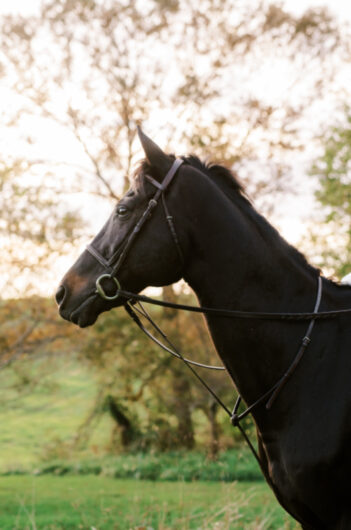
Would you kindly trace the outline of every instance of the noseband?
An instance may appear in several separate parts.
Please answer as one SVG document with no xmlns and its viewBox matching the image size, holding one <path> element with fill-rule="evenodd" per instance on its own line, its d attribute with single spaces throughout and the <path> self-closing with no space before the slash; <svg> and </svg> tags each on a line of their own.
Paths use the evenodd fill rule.
<svg viewBox="0 0 351 530">
<path fill-rule="evenodd" d="M 166 219 L 168 225 L 179 256 L 183 263 L 183 256 L 173 221 L 173 217 L 169 213 L 164 193 L 172 182 L 179 168 L 183 163 L 182 159 L 176 158 L 161 184 L 149 175 L 144 176 L 157 190 L 154 195 L 149 201 L 148 205 L 139 219 L 131 233 L 113 255 L 108 259 L 104 258 L 100 252 L 94 248 L 92 244 L 89 244 L 86 249 L 107 271 L 98 277 L 96 281 L 96 293 L 106 300 L 116 300 L 120 295 L 121 285 L 117 278 L 117 274 L 126 258 L 128 252 L 136 237 L 147 220 L 149 219 L 157 205 L 161 196 L 161 198 Z M 113 295 L 108 295 L 105 291 L 102 285 L 103 280 L 112 280 L 116 286 L 116 293 Z"/>
</svg>

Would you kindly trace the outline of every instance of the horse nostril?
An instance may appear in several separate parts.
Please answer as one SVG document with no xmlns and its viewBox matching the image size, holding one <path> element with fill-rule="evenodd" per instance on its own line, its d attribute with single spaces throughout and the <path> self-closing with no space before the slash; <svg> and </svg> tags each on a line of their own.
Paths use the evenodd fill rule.
<svg viewBox="0 0 351 530">
<path fill-rule="evenodd" d="M 57 291 L 55 297 L 57 304 L 60 306 L 63 301 L 64 300 L 66 291 L 64 286 L 62 285 L 61 284 Z"/>
</svg>

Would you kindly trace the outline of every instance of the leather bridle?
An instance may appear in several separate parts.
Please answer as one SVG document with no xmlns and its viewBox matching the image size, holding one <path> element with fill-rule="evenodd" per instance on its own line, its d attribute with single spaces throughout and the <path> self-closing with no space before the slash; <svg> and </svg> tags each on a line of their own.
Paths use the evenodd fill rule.
<svg viewBox="0 0 351 530">
<path fill-rule="evenodd" d="M 132 231 L 126 239 L 109 259 L 104 258 L 102 254 L 90 244 L 86 248 L 89 253 L 106 269 L 106 272 L 98 277 L 96 281 L 96 292 L 103 298 L 110 301 L 115 300 L 120 296 L 121 285 L 117 277 L 119 271 L 126 258 L 128 252 L 140 231 L 146 222 L 151 216 L 161 197 L 166 219 L 179 256 L 183 263 L 183 255 L 174 225 L 173 218 L 169 213 L 164 193 L 172 182 L 179 168 L 183 163 L 182 159 L 176 158 L 161 184 L 149 175 L 144 176 L 157 189 L 154 195 L 149 201 L 147 206 Z M 116 293 L 113 295 L 108 295 L 105 291 L 102 285 L 102 280 L 112 280 L 116 286 Z"/>
<path fill-rule="evenodd" d="M 161 184 L 152 177 L 146 174 L 143 176 L 157 189 L 132 231 L 108 260 L 90 243 L 85 249 L 105 268 L 105 272 L 96 279 L 96 289 L 95 293 L 101 296 L 104 300 L 112 301 L 120 297 L 126 298 L 126 302 L 124 306 L 127 312 L 133 319 L 144 333 L 160 347 L 175 357 L 181 359 L 188 364 L 204 368 L 215 370 L 226 370 L 221 366 L 209 365 L 191 360 L 183 357 L 170 342 L 166 336 L 151 318 L 144 307 L 139 302 L 139 308 L 133 307 L 131 301 L 123 295 L 120 283 L 116 276 L 125 260 L 128 252 L 141 229 L 152 214 L 158 203 L 161 198 L 166 220 L 173 240 L 175 244 L 181 263 L 183 264 L 184 258 L 175 227 L 173 217 L 169 212 L 164 192 L 167 190 L 184 161 L 182 159 L 176 158 Z M 144 327 L 136 313 L 136 311 L 140 312 L 152 325 L 155 329 L 169 345 L 167 346 L 160 341 Z M 115 283 L 116 289 L 116 293 L 112 295 L 108 295 L 105 291 L 101 283 L 104 280 L 111 280 Z"/>
</svg>

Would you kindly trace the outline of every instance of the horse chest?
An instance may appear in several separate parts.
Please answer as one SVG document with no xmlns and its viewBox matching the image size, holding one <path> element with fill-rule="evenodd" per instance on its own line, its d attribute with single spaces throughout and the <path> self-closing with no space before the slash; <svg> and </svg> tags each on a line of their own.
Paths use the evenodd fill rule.
<svg viewBox="0 0 351 530">
<path fill-rule="evenodd" d="M 299 437 L 290 433 L 282 434 L 277 442 L 262 443 L 262 448 L 265 453 L 265 472 L 271 482 L 277 497 L 281 504 L 299 519 L 315 528 L 334 528 L 333 522 L 337 520 L 345 504 L 349 502 L 345 497 L 345 493 L 348 489 L 348 479 L 351 468 L 351 463 L 348 451 L 350 436 L 340 435 L 329 436 L 326 431 L 322 437 L 313 436 Z"/>
</svg>

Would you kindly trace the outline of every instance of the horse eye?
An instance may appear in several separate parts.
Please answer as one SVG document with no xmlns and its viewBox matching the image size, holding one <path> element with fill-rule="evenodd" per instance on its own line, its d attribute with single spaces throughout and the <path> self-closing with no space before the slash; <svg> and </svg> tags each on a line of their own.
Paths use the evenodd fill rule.
<svg viewBox="0 0 351 530">
<path fill-rule="evenodd" d="M 120 217 L 122 217 L 126 215 L 129 211 L 127 207 L 121 205 L 117 207 L 117 215 Z"/>
</svg>

